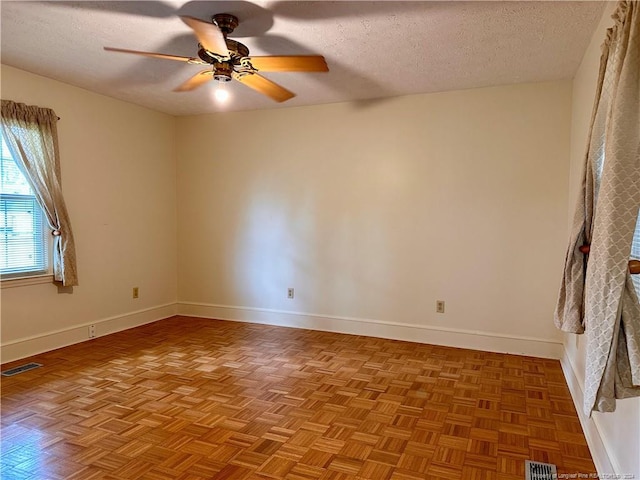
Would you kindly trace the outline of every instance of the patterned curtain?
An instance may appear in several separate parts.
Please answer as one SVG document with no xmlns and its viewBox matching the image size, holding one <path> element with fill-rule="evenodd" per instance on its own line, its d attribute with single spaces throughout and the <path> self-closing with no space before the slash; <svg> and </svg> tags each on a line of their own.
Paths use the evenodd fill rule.
<svg viewBox="0 0 640 480">
<path fill-rule="evenodd" d="M 54 279 L 66 286 L 78 285 L 74 240 L 66 207 L 62 194 L 57 135 L 57 117 L 54 110 L 1 100 L 2 131 L 13 157 L 25 176 L 46 216 L 54 237 L 54 253 L 53 258 Z"/>
<path fill-rule="evenodd" d="M 616 24 L 609 30 L 604 44 L 582 185 L 582 192 L 577 207 L 565 264 L 564 277 L 555 314 L 555 326 L 567 332 L 587 334 L 587 349 L 584 411 L 589 414 L 593 411 L 610 412 L 615 410 L 615 399 L 640 395 L 640 305 L 629 269 L 629 261 L 640 208 L 640 7 L 637 2 L 621 1 L 613 16 Z M 590 245 L 588 257 L 579 249 L 585 245 Z"/>
</svg>

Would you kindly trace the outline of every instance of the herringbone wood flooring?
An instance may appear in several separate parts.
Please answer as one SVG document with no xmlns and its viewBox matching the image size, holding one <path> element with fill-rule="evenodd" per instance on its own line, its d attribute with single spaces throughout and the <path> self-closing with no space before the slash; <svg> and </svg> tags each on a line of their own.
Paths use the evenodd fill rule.
<svg viewBox="0 0 640 480">
<path fill-rule="evenodd" d="M 194 318 L 176 317 L 29 358 L 45 365 L 33 371 L 2 379 L 2 479 L 169 479 L 196 480 L 285 479 L 289 480 L 396 479 L 523 480 L 525 458 L 557 464 L 561 473 L 596 472 L 558 361 L 356 336 Z"/>
</svg>

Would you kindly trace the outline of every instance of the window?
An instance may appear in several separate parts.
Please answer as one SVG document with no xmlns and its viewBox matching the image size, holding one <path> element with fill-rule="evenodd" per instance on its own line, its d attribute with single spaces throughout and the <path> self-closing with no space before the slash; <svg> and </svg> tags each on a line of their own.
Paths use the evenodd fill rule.
<svg viewBox="0 0 640 480">
<path fill-rule="evenodd" d="M 640 212 L 638 218 L 636 225 L 634 236 L 632 243 L 631 258 L 633 259 L 640 260 Z M 640 300 L 640 274 L 635 274 L 637 275 L 632 275 L 636 292 L 639 300 Z"/>
<path fill-rule="evenodd" d="M 15 277 L 22 277 L 46 274 L 48 270 L 47 252 L 48 248 L 48 242 L 45 234 L 47 230 L 43 212 L 25 178 L 15 162 L 5 142 L 4 136 L 0 135 L 2 138 L 0 154 L 0 273 L 3 279 Z"/>
</svg>

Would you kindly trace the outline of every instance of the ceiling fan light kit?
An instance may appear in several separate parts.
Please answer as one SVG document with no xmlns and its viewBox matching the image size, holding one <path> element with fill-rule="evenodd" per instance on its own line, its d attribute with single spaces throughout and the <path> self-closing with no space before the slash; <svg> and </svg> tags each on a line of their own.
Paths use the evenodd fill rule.
<svg viewBox="0 0 640 480">
<path fill-rule="evenodd" d="M 190 64 L 206 65 L 211 67 L 194 75 L 174 90 L 178 92 L 191 91 L 212 80 L 219 82 L 219 86 L 214 95 L 217 100 L 224 101 L 229 97 L 229 91 L 219 88 L 233 79 L 258 92 L 269 97 L 277 102 L 283 102 L 294 97 L 294 93 L 262 76 L 259 72 L 325 72 L 329 70 L 324 57 L 318 55 L 262 56 L 251 57 L 249 50 L 245 45 L 228 37 L 240 23 L 237 17 L 226 13 L 214 14 L 210 23 L 193 17 L 181 16 L 182 21 L 192 29 L 198 40 L 197 57 L 188 57 L 107 47 L 103 47 L 107 51 L 125 53 L 184 62 Z"/>
<path fill-rule="evenodd" d="M 220 83 L 214 91 L 214 98 L 217 102 L 222 104 L 226 103 L 229 99 L 230 95 L 229 92 L 226 87 L 226 83 Z"/>
</svg>

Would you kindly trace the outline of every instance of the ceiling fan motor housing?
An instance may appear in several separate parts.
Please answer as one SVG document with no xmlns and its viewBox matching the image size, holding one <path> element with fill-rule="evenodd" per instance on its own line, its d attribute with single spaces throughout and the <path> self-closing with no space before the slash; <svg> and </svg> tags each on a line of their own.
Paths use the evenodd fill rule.
<svg viewBox="0 0 640 480">
<path fill-rule="evenodd" d="M 227 38 L 225 39 L 231 60 L 231 63 L 236 64 L 240 63 L 241 58 L 249 56 L 249 49 L 243 44 L 231 39 Z M 199 44 L 198 57 L 204 61 L 211 64 L 218 63 L 220 58 L 209 52 L 200 45 Z"/>
<path fill-rule="evenodd" d="M 239 65 L 241 59 L 249 55 L 249 50 L 244 44 L 228 38 L 228 35 L 232 33 L 239 23 L 238 18 L 231 14 L 221 13 L 213 16 L 212 21 L 223 33 L 230 57 L 229 59 L 225 59 L 218 56 L 199 45 L 198 56 L 204 61 L 213 66 L 213 78 L 220 82 L 227 82 L 232 80 L 232 76 L 234 69 L 234 65 Z"/>
</svg>

